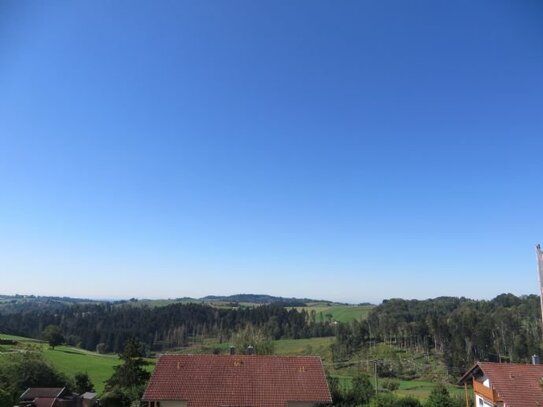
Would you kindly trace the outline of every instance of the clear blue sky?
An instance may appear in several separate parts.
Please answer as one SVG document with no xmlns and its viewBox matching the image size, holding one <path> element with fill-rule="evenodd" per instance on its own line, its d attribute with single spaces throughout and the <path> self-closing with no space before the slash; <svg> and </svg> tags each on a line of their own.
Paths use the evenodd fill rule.
<svg viewBox="0 0 543 407">
<path fill-rule="evenodd" d="M 360 302 L 392 297 L 423 298 L 445 295 L 490 298 L 503 292 L 526 294 L 538 292 L 534 244 L 543 240 L 543 2 L 535 0 L 517 1 L 382 1 L 82 1 L 34 2 L 17 0 L 0 2 L 0 293 L 119 298 L 140 297 L 159 298 L 248 292 Z"/>
</svg>

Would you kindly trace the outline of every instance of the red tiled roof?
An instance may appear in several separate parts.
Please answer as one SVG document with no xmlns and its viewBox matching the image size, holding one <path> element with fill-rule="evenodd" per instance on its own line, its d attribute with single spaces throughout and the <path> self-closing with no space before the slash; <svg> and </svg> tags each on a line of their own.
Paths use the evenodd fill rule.
<svg viewBox="0 0 543 407">
<path fill-rule="evenodd" d="M 543 406 L 543 389 L 540 384 L 540 380 L 543 376 L 543 365 L 503 363 L 480 362 L 476 365 L 490 381 L 491 386 L 494 388 L 507 406 L 522 407 L 530 407 Z"/>
<path fill-rule="evenodd" d="M 285 407 L 288 401 L 302 401 L 318 403 L 330 403 L 331 399 L 323 367 L 319 357 L 293 357 L 246 355 L 163 355 L 159 360 L 142 399 L 146 401 L 175 400 L 187 401 L 188 407 L 241 406 L 268 407 Z"/>
</svg>

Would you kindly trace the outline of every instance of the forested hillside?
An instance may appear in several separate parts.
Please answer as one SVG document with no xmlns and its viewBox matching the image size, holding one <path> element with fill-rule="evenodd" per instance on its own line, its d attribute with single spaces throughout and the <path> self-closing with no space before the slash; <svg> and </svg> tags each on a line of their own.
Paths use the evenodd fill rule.
<svg viewBox="0 0 543 407">
<path fill-rule="evenodd" d="M 145 344 L 147 351 L 163 351 L 188 346 L 206 338 L 218 348 L 226 349 L 234 334 L 249 326 L 256 329 L 270 339 L 291 339 L 336 336 L 332 349 L 333 362 L 339 366 L 358 360 L 382 359 L 377 367 L 382 376 L 413 377 L 422 375 L 404 374 L 407 361 L 398 356 L 394 362 L 386 356 L 375 356 L 378 345 L 407 352 L 412 355 L 427 355 L 446 364 L 450 377 L 458 377 L 476 360 L 528 362 L 532 354 L 542 355 L 539 297 L 534 295 L 519 297 L 509 294 L 503 294 L 490 301 L 445 297 L 421 301 L 417 300 L 389 299 L 363 313 L 346 323 L 332 316 L 332 307 L 288 307 L 283 303 L 234 307 L 220 307 L 197 303 L 176 303 L 164 306 L 155 306 L 112 303 L 92 304 L 73 302 L 69 306 L 29 307 L 16 312 L 0 312 L 0 332 L 36 338 L 41 338 L 45 326 L 54 325 L 59 326 L 67 344 L 90 350 L 98 349 L 102 352 L 119 352 L 128 338 L 136 337 Z"/>
<path fill-rule="evenodd" d="M 95 350 L 99 344 L 102 351 L 119 352 L 128 338 L 135 337 L 147 345 L 147 349 L 159 351 L 187 345 L 191 338 L 215 336 L 220 341 L 229 339 L 233 333 L 248 325 L 262 329 L 266 335 L 274 339 L 287 338 L 301 338 L 333 335 L 334 329 L 332 322 L 308 313 L 304 310 L 288 309 L 281 305 L 276 304 L 251 307 L 227 308 L 218 308 L 207 305 L 191 303 L 187 304 L 174 304 L 162 307 L 135 307 L 128 305 L 105 304 L 75 305 L 58 309 L 32 310 L 16 314 L 12 313 L 0 314 L 0 332 L 37 338 L 41 336 L 44 328 L 49 325 L 59 326 L 68 344 L 90 350 Z"/>
<path fill-rule="evenodd" d="M 509 362 L 528 362 L 533 354 L 542 354 L 541 339 L 541 322 L 539 297 L 534 295 L 519 297 L 509 294 L 503 294 L 490 301 L 445 297 L 421 301 L 397 299 L 387 300 L 370 311 L 367 320 L 338 325 L 335 343 L 333 347 L 334 360 L 344 360 L 361 350 L 380 342 L 390 344 L 401 348 L 434 353 L 441 356 L 452 374 L 458 376 L 477 360 L 483 360 Z"/>
</svg>

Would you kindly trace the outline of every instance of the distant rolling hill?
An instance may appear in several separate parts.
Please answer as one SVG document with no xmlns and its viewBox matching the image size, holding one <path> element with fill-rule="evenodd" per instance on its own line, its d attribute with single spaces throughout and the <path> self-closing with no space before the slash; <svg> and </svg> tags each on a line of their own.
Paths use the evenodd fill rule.
<svg viewBox="0 0 543 407">
<path fill-rule="evenodd" d="M 305 298 L 296 298 L 292 297 L 290 298 L 280 297 L 263 294 L 235 294 L 237 295 L 223 296 L 210 295 L 199 299 L 205 302 L 216 302 L 214 301 L 260 304 L 270 304 L 274 303 L 285 304 L 289 304 L 286 306 L 302 306 L 310 302 L 323 302 L 320 300 L 316 300 Z"/>
<path fill-rule="evenodd" d="M 319 300 L 307 298 L 284 297 L 261 294 L 236 294 L 227 296 L 217 295 L 210 295 L 200 298 L 183 297 L 172 299 L 138 299 L 134 298 L 127 300 L 101 300 L 66 297 L 23 295 L 0 295 L 0 313 L 4 314 L 46 309 L 51 310 L 59 309 L 77 304 L 93 304 L 108 303 L 121 306 L 121 305 L 140 306 L 159 307 L 166 306 L 177 303 L 203 303 L 218 307 L 229 307 L 246 306 L 270 304 L 278 304 L 287 307 L 326 306 L 336 305 L 350 307 L 353 305 L 325 300 Z M 358 304 L 361 305 L 371 305 L 369 304 Z"/>
<path fill-rule="evenodd" d="M 104 301 L 66 297 L 45 296 L 23 295 L 0 295 L 0 312 L 5 314 L 10 313 L 17 313 L 23 311 L 29 311 L 43 309 L 59 309 L 76 304 L 97 304 Z"/>
</svg>

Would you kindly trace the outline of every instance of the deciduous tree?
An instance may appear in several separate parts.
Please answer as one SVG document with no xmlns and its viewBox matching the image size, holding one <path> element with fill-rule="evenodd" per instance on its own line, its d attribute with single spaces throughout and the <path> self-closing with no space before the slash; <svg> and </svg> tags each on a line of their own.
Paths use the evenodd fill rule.
<svg viewBox="0 0 543 407">
<path fill-rule="evenodd" d="M 57 346 L 63 343 L 64 342 L 64 338 L 60 329 L 57 325 L 49 325 L 44 329 L 43 334 L 44 339 L 48 342 L 50 347 L 54 349 Z"/>
<path fill-rule="evenodd" d="M 90 379 L 88 373 L 79 372 L 81 373 L 75 373 L 74 380 L 75 383 L 74 390 L 76 393 L 81 394 L 87 392 L 93 392 L 94 390 L 94 386 Z"/>
</svg>

